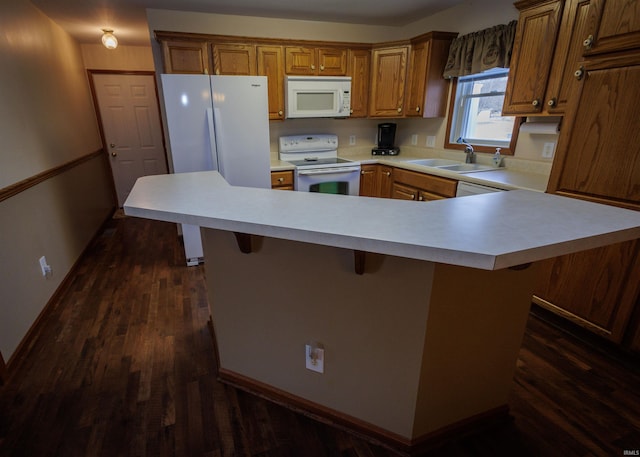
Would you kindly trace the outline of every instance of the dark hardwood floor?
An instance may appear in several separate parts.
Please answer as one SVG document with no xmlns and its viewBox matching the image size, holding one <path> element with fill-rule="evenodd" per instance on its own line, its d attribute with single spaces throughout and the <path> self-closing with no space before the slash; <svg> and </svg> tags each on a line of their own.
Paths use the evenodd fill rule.
<svg viewBox="0 0 640 457">
<path fill-rule="evenodd" d="M 186 268 L 173 224 L 129 218 L 111 220 L 81 262 L 71 285 L 42 321 L 25 358 L 13 366 L 0 393 L 0 456 L 309 456 L 378 457 L 395 455 L 392 451 L 218 382 L 212 341 L 207 322 L 209 317 L 202 266 Z M 513 419 L 467 436 L 462 436 L 424 454 L 430 456 L 617 456 L 640 449 L 640 374 L 634 358 L 613 358 L 534 316 L 530 317 L 509 402 Z"/>
</svg>

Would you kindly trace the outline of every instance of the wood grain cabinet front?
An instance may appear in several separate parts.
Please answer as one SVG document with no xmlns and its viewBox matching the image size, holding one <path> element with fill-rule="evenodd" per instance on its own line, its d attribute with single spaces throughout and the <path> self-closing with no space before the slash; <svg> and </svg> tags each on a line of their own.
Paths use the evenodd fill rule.
<svg viewBox="0 0 640 457">
<path fill-rule="evenodd" d="M 369 106 L 369 117 L 402 117 L 404 113 L 404 103 L 408 61 L 410 47 L 408 45 L 395 47 L 374 49 L 372 53 L 372 67 L 371 88 Z"/>
<path fill-rule="evenodd" d="M 399 168 L 395 168 L 393 172 L 393 178 L 391 198 L 404 199 L 419 201 L 427 201 L 445 198 L 455 197 L 457 188 L 457 180 L 416 172 Z"/>
<path fill-rule="evenodd" d="M 274 120 L 284 120 L 284 67 L 283 50 L 282 46 L 267 46 L 259 45 L 256 47 L 257 57 L 257 74 L 263 76 L 267 76 L 268 94 L 269 119 Z"/>
<path fill-rule="evenodd" d="M 640 211 L 640 145 L 629 132 L 637 132 L 638 104 L 640 97 L 640 49 L 627 50 L 623 47 L 608 54 L 604 53 L 590 56 L 580 63 L 582 73 L 577 94 L 567 105 L 547 191 L 561 195 Z M 546 274 L 536 292 L 536 302 L 616 343 L 630 344 L 637 351 L 640 347 L 630 335 L 639 335 L 640 319 L 631 319 L 632 314 L 639 315 L 640 297 L 640 241 L 628 242 L 563 257 L 547 262 Z M 596 4 L 603 6 L 628 4 L 630 2 L 601 2 L 593 0 L 589 8 Z M 605 15 L 595 22 L 602 24 L 615 18 Z"/>
<path fill-rule="evenodd" d="M 591 0 L 589 17 L 587 22 L 588 26 L 583 36 L 584 54 L 590 56 L 606 53 L 630 50 L 640 48 L 640 6 L 637 1 L 621 0 Z"/>
<path fill-rule="evenodd" d="M 214 68 L 214 74 L 219 75 L 257 75 L 256 62 L 256 46 L 245 44 L 215 43 L 212 45 Z"/>
<path fill-rule="evenodd" d="M 366 164 L 361 165 L 360 188 L 360 196 L 387 198 L 391 198 L 393 174 L 393 167 L 380 164 Z"/>
<path fill-rule="evenodd" d="M 284 171 L 275 171 L 271 172 L 271 183 L 272 189 L 285 190 L 294 190 L 294 180 L 293 171 L 289 170 Z"/>
<path fill-rule="evenodd" d="M 163 39 L 158 37 L 161 43 L 163 55 L 164 73 L 189 74 L 209 74 L 211 67 L 211 61 L 209 51 L 209 43 L 205 40 L 198 41 L 198 40 Z"/>
<path fill-rule="evenodd" d="M 411 40 L 411 46 L 407 93 L 406 109 L 404 115 L 408 117 L 423 117 L 427 118 L 444 117 L 446 113 L 449 81 L 443 78 L 443 72 L 447 61 L 450 43 L 458 35 L 454 33 L 431 32 Z"/>
<path fill-rule="evenodd" d="M 357 118 L 366 117 L 368 114 L 368 108 L 370 81 L 370 76 L 371 54 L 370 50 L 362 49 L 349 50 L 348 57 L 348 76 L 352 77 L 351 92 L 351 118 Z"/>
<path fill-rule="evenodd" d="M 289 75 L 307 75 L 344 76 L 347 74 L 347 49 L 335 48 L 316 48 L 296 46 L 285 46 L 285 72 Z"/>
</svg>

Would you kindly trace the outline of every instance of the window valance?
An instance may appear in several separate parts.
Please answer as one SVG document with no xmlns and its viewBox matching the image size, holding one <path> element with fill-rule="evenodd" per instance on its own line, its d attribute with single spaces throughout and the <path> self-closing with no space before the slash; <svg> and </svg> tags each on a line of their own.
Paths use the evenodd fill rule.
<svg viewBox="0 0 640 457">
<path fill-rule="evenodd" d="M 474 74 L 496 67 L 508 68 L 510 63 L 517 21 L 515 20 L 505 25 L 498 25 L 493 27 L 456 38 L 451 44 L 448 59 L 443 76 L 447 78 L 463 76 Z"/>
</svg>

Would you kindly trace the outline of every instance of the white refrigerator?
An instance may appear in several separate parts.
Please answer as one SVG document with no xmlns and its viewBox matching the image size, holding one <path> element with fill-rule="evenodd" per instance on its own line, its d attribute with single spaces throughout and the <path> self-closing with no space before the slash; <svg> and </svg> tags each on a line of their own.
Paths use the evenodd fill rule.
<svg viewBox="0 0 640 457">
<path fill-rule="evenodd" d="M 162 74 L 161 79 L 164 104 L 167 123 L 170 154 L 174 173 L 210 170 L 218 170 L 231 185 L 265 188 L 271 188 L 267 80 L 266 76 L 218 76 Z M 182 224 L 181 229 L 183 237 L 187 265 L 195 265 L 204 260 L 199 226 Z"/>
</svg>

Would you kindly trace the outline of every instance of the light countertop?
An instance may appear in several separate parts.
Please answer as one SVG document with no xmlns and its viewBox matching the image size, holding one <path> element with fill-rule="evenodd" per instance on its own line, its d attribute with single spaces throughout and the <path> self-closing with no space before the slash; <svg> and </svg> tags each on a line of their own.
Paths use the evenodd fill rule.
<svg viewBox="0 0 640 457">
<path fill-rule="evenodd" d="M 434 151 L 432 156 L 427 157 L 416 148 L 409 148 L 405 147 L 398 156 L 372 156 L 369 148 L 346 148 L 338 151 L 338 156 L 365 164 L 383 164 L 452 179 L 495 187 L 507 190 L 524 189 L 544 192 L 547 187 L 550 169 L 550 163 L 538 162 L 517 159 L 510 156 L 505 156 L 502 161 L 507 165 L 493 170 L 470 173 L 459 173 L 410 163 L 411 160 L 430 158 L 446 158 L 463 161 L 463 153 L 447 151 Z M 292 170 L 296 168 L 290 163 L 276 159 L 271 159 L 271 171 L 281 171 Z M 489 164 L 490 155 L 483 155 L 484 163 Z"/>
<path fill-rule="evenodd" d="M 509 267 L 640 237 L 640 213 L 632 211 L 539 192 L 520 190 L 493 193 L 421 203 L 387 199 L 239 187 L 228 185 L 219 173 L 210 171 L 142 177 L 137 181 L 124 206 L 127 215 L 332 246 L 490 270 Z"/>
</svg>

